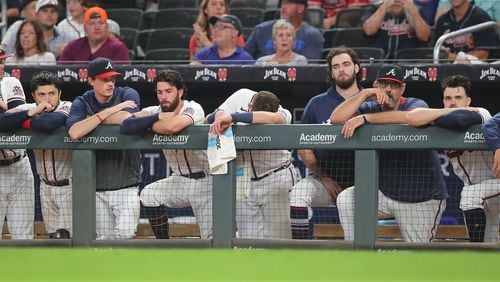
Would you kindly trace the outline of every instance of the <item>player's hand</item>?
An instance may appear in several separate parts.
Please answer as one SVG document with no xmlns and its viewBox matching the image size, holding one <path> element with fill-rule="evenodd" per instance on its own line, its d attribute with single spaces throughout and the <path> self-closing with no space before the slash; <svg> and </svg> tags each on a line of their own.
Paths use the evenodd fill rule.
<svg viewBox="0 0 500 282">
<path fill-rule="evenodd" d="M 496 149 L 494 156 L 494 160 L 492 169 L 494 174 L 497 179 L 500 179 L 500 149 Z"/>
<path fill-rule="evenodd" d="M 233 121 L 231 115 L 228 114 L 224 112 L 218 111 L 220 112 L 216 113 L 216 117 L 214 121 L 210 126 L 210 133 L 219 135 L 224 134 L 226 130 L 230 127 Z"/>
<path fill-rule="evenodd" d="M 336 200 L 338 195 L 343 190 L 341 186 L 335 181 L 330 177 L 326 176 L 324 176 L 320 178 L 321 183 L 323 184 L 329 194 L 330 194 L 332 201 L 333 204 L 336 204 Z"/>
<path fill-rule="evenodd" d="M 54 106 L 49 103 L 45 101 L 44 101 L 40 103 L 36 106 L 36 107 L 29 110 L 28 112 L 28 116 L 32 117 L 33 116 L 38 115 L 44 112 L 50 112 L 54 110 Z"/>
<path fill-rule="evenodd" d="M 344 137 L 345 139 L 349 139 L 353 136 L 356 129 L 361 126 L 365 123 L 362 115 L 360 115 L 352 118 L 347 121 L 346 122 L 342 128 L 341 133 Z"/>
<path fill-rule="evenodd" d="M 113 112 L 117 112 L 120 111 L 124 109 L 131 108 L 135 108 L 137 107 L 136 103 L 132 100 L 128 100 L 114 106 L 113 108 L 115 111 Z"/>
<path fill-rule="evenodd" d="M 160 112 L 159 115 L 159 120 L 169 120 L 173 118 L 173 117 L 177 115 L 176 114 L 175 112 Z"/>
<path fill-rule="evenodd" d="M 131 115 L 135 117 L 137 118 L 144 117 L 151 115 L 149 112 L 145 111 L 138 111 L 140 112 L 136 112 Z"/>
<path fill-rule="evenodd" d="M 0 109 L 3 109 L 4 111 L 7 110 L 7 106 L 3 100 L 0 100 Z"/>
</svg>

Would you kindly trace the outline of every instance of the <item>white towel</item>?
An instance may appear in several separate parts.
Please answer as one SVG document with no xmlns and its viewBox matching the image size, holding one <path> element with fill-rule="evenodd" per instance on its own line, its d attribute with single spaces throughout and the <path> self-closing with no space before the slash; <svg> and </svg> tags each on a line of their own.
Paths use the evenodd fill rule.
<svg viewBox="0 0 500 282">
<path fill-rule="evenodd" d="M 207 153 L 208 160 L 211 174 L 227 174 L 227 163 L 232 160 L 236 158 L 236 151 L 234 141 L 233 132 L 230 126 L 223 135 L 219 135 L 213 134 L 209 132 L 208 136 Z"/>
</svg>

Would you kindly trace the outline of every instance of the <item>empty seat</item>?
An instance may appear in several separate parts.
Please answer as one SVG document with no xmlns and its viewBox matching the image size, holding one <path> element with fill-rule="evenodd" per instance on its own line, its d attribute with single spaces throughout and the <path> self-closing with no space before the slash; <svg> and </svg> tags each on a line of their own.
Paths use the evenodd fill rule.
<svg viewBox="0 0 500 282">
<path fill-rule="evenodd" d="M 429 47 L 421 48 L 411 48 L 401 49 L 396 52 L 396 59 L 399 63 L 410 64 L 420 63 L 421 64 L 433 64 L 433 48 Z M 443 50 L 440 50 L 439 57 L 440 60 L 447 60 L 448 56 L 447 52 Z"/>
<path fill-rule="evenodd" d="M 337 12 L 336 20 L 334 26 L 334 27 L 339 28 L 348 28 L 361 27 L 363 24 L 362 18 L 365 13 L 366 13 L 367 9 L 368 8 L 348 8 L 346 9 L 342 9 Z"/>
<path fill-rule="evenodd" d="M 337 46 L 344 45 L 348 47 L 366 47 L 373 46 L 373 39 L 365 35 L 362 28 L 347 28 L 345 29 L 340 29 L 335 33 L 335 37 L 333 46 Z"/>
<path fill-rule="evenodd" d="M 146 52 L 144 60 L 149 61 L 161 61 L 166 63 L 179 64 L 189 64 L 189 48 L 164 48 L 162 49 L 157 49 L 149 50 Z"/>
<path fill-rule="evenodd" d="M 155 17 L 158 10 L 152 10 L 150 11 L 146 11 L 143 13 L 142 22 L 142 30 L 148 29 L 152 29 L 153 27 L 153 21 Z"/>
<path fill-rule="evenodd" d="M 194 8 L 198 7 L 200 1 L 202 0 L 159 0 L 157 1 L 158 5 L 158 9 L 177 8 Z"/>
<path fill-rule="evenodd" d="M 364 61 L 375 62 L 379 62 L 384 59 L 385 54 L 384 50 L 380 48 L 370 47 L 353 47 L 355 48 L 351 48 L 357 53 L 359 59 L 363 62 Z"/>
<path fill-rule="evenodd" d="M 198 9 L 194 8 L 174 8 L 170 9 L 164 9 L 158 10 L 154 17 L 153 22 L 153 28 L 183 27 L 188 27 L 192 28 L 192 26 L 195 21 L 198 14 Z"/>
<path fill-rule="evenodd" d="M 107 12 L 109 18 L 117 22 L 120 26 L 120 28 L 126 28 L 141 29 L 142 25 L 143 11 L 139 9 L 127 8 L 117 8 L 115 9 L 108 9 Z"/>
<path fill-rule="evenodd" d="M 139 30 L 131 28 L 121 28 L 120 31 L 121 38 L 129 50 L 137 51 L 136 50 L 139 33 Z"/>
<path fill-rule="evenodd" d="M 310 9 L 306 9 L 304 20 L 305 21 L 309 23 L 311 25 L 318 28 L 323 28 L 323 25 L 325 14 L 323 9 L 314 9 L 308 8 Z"/>
<path fill-rule="evenodd" d="M 263 21 L 267 21 L 277 19 L 281 18 L 280 17 L 280 10 L 278 9 L 267 9 L 264 11 L 263 20 Z"/>
<path fill-rule="evenodd" d="M 253 27 L 262 22 L 263 20 L 264 11 L 263 9 L 255 8 L 234 8 L 230 10 L 230 14 L 237 16 L 240 20 L 242 22 L 242 26 L 245 27 Z"/>
<path fill-rule="evenodd" d="M 169 28 L 155 29 L 149 34 L 146 48 L 146 52 L 150 50 L 156 49 L 171 48 L 188 48 L 190 38 L 193 33 L 193 28 L 188 28 L 179 27 L 175 28 Z"/>
<path fill-rule="evenodd" d="M 230 8 L 248 7 L 255 8 L 265 9 L 267 4 L 267 0 L 231 0 L 229 4 Z"/>
<path fill-rule="evenodd" d="M 323 31 L 323 36 L 325 40 L 324 44 L 324 48 L 330 48 L 335 45 L 334 44 L 335 36 L 336 32 L 340 29 L 336 28 L 331 28 L 333 29 L 327 29 Z"/>
</svg>

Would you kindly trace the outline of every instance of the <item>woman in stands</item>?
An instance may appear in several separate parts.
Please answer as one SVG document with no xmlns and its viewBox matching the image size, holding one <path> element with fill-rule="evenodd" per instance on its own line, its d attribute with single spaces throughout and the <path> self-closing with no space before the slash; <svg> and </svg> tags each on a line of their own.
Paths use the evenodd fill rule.
<svg viewBox="0 0 500 282">
<path fill-rule="evenodd" d="M 307 65 L 307 58 L 292 51 L 294 41 L 296 36 L 295 28 L 291 23 L 284 19 L 280 19 L 275 22 L 273 26 L 272 32 L 273 44 L 275 45 L 276 53 L 269 55 L 261 57 L 256 61 L 255 65 L 274 65 L 278 64 L 301 65 Z"/>
<path fill-rule="evenodd" d="M 213 41 L 211 28 L 208 22 L 209 18 L 213 16 L 220 16 L 224 14 L 229 14 L 229 5 L 227 0 L 203 0 L 200 4 L 199 9 L 199 13 L 196 21 L 193 25 L 194 33 L 191 38 L 189 43 L 190 59 L 197 53 L 199 49 L 213 45 Z M 238 39 L 238 46 L 243 47 L 244 43 L 243 34 Z"/>
<path fill-rule="evenodd" d="M 48 49 L 47 45 L 44 41 L 42 28 L 38 22 L 32 19 L 28 19 L 22 23 L 17 33 L 15 47 L 15 52 L 14 56 L 7 58 L 5 64 L 8 65 L 56 65 L 56 57 Z"/>
</svg>

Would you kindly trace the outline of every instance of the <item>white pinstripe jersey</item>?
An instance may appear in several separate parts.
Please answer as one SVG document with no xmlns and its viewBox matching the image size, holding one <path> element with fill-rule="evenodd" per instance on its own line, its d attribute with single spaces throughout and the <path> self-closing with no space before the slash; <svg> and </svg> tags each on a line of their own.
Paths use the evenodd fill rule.
<svg viewBox="0 0 500 282">
<path fill-rule="evenodd" d="M 464 183 L 464 185 L 471 185 L 479 183 L 485 180 L 495 178 L 492 172 L 493 154 L 491 151 L 447 151 L 446 153 L 452 164 L 455 173 Z M 482 123 L 484 124 L 487 120 L 491 119 L 491 114 L 485 108 L 479 108 L 479 113 L 483 119 Z"/>
<path fill-rule="evenodd" d="M 0 99 L 2 99 L 7 106 L 10 103 L 18 101 L 19 102 L 25 103 L 26 99 L 25 98 L 25 94 L 22 85 L 19 80 L 13 77 L 4 77 L 0 82 Z M 25 150 L 17 149 L 0 149 L 0 160 L 9 160 L 21 155 L 25 154 Z"/>
<path fill-rule="evenodd" d="M 163 150 L 164 155 L 169 165 L 175 174 L 180 175 L 185 175 L 198 172 L 205 172 L 207 176 L 209 171 L 206 150 L 181 150 L 183 149 L 176 150 L 169 149 L 167 150 Z M 192 119 L 193 124 L 202 124 L 204 120 L 204 111 L 200 104 L 194 101 L 183 100 L 183 105 L 179 113 L 181 115 L 185 115 Z M 153 106 L 142 109 L 150 114 L 155 114 L 160 112 L 161 110 L 160 106 Z"/>
<path fill-rule="evenodd" d="M 36 165 L 38 173 L 43 180 L 53 182 L 71 178 L 72 174 L 72 151 L 70 150 L 35 149 L 34 152 L 35 153 Z M 60 101 L 59 105 L 53 112 L 59 112 L 68 117 L 72 102 L 66 101 Z M 17 108 L 24 110 L 28 110 L 36 107 L 35 103 L 21 105 Z"/>
<path fill-rule="evenodd" d="M 244 160 L 250 163 L 252 170 L 252 177 L 258 177 L 270 171 L 279 167 L 290 163 L 291 159 L 291 153 L 287 150 L 245 150 L 243 156 Z M 248 112 L 248 105 L 251 103 L 252 99 L 257 92 L 249 89 L 243 88 L 234 93 L 224 101 L 224 103 L 217 108 L 228 113 L 244 112 Z M 291 113 L 280 105 L 277 113 L 283 116 L 286 124 L 291 124 Z M 238 158 L 239 161 L 242 158 Z"/>
</svg>

